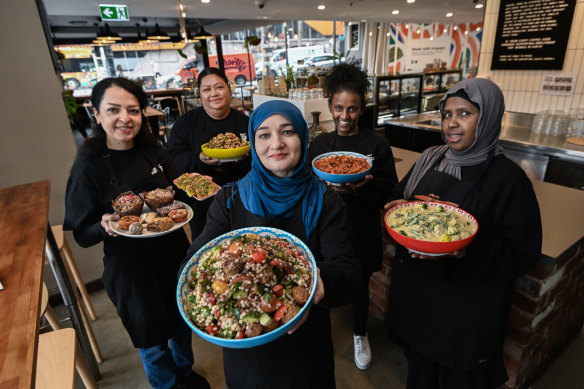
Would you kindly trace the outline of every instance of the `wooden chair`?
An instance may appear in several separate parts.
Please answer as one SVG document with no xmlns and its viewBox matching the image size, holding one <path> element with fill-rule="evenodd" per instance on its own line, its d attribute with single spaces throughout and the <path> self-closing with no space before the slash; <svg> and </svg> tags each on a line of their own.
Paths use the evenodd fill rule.
<svg viewBox="0 0 584 389">
<path fill-rule="evenodd" d="M 63 260 L 70 283 L 71 282 L 73 291 L 77 300 L 84 302 L 91 317 L 95 320 L 96 316 L 95 311 L 76 264 L 75 260 L 66 240 L 63 232 L 62 225 L 51 226 L 56 242 Z M 89 342 L 96 359 L 96 363 L 103 363 L 103 358 L 100 349 L 86 313 L 80 304 L 79 309 L 82 321 L 87 333 Z M 54 330 L 61 327 L 55 315 L 54 319 L 50 318 L 51 314 L 50 312 L 46 319 Z M 53 326 L 52 320 L 54 320 L 59 327 Z"/>
<path fill-rule="evenodd" d="M 36 384 L 35 387 L 39 389 L 44 389 L 73 388 L 74 382 L 74 368 L 77 370 L 84 384 L 87 389 L 98 389 L 94 379 L 85 361 L 82 354 L 78 348 L 76 342 L 75 330 L 71 328 L 62 329 L 58 320 L 54 312 L 48 303 L 48 291 L 46 286 L 43 282 L 43 287 L 41 299 L 41 308 L 40 315 L 45 317 L 54 331 L 39 335 L 39 340 L 37 356 Z"/>
<path fill-rule="evenodd" d="M 76 264 L 76 262 L 70 249 L 64 234 L 62 225 L 56 225 L 51 228 L 61 255 L 68 266 L 76 286 L 80 293 L 83 302 L 92 320 L 96 320 L 96 313 L 80 273 Z"/>
</svg>

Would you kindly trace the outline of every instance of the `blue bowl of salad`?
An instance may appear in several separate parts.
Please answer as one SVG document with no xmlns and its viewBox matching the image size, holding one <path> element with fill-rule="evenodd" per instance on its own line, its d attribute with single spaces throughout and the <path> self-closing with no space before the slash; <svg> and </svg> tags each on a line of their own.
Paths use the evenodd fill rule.
<svg viewBox="0 0 584 389">
<path fill-rule="evenodd" d="M 372 165 L 372 158 L 359 153 L 343 151 L 336 151 L 322 154 L 314 158 L 312 162 L 313 172 L 320 178 L 332 184 L 343 184 L 359 182 L 364 179 L 371 169 Z"/>
<path fill-rule="evenodd" d="M 177 288 L 177 303 L 181 315 L 187 324 L 197 335 L 214 344 L 230 348 L 247 348 L 259 346 L 274 340 L 283 335 L 293 328 L 308 310 L 314 297 L 318 277 L 316 262 L 310 250 L 302 240 L 285 231 L 268 227 L 250 227 L 232 231 L 215 238 L 199 249 L 186 264 L 180 276 Z"/>
</svg>

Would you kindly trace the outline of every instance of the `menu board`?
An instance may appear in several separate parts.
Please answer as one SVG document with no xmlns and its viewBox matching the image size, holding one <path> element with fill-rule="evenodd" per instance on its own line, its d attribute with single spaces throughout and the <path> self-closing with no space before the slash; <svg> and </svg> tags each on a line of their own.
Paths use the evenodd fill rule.
<svg viewBox="0 0 584 389">
<path fill-rule="evenodd" d="M 496 70 L 521 69 L 562 70 L 575 7 L 576 0 L 501 0 L 500 5 L 491 69 Z"/>
</svg>

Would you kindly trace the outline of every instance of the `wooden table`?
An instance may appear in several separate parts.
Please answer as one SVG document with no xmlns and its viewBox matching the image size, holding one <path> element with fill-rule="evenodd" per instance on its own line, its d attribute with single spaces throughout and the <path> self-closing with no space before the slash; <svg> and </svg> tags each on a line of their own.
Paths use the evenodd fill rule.
<svg viewBox="0 0 584 389">
<path fill-rule="evenodd" d="M 0 281 L 4 288 L 0 293 L 0 388 L 33 388 L 36 365 L 36 359 L 39 325 L 40 320 L 39 315 L 45 246 L 47 227 L 50 187 L 49 180 L 35 183 L 0 189 L 0 207 L 3 213 L 0 219 L 0 236 L 2 236 L 2 249 L 0 253 Z"/>
</svg>

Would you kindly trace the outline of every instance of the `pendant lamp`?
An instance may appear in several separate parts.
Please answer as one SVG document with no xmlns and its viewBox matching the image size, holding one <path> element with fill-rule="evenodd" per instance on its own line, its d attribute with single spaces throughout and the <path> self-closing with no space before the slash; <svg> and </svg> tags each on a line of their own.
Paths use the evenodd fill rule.
<svg viewBox="0 0 584 389">
<path fill-rule="evenodd" d="M 199 33 L 195 34 L 194 39 L 197 40 L 202 40 L 214 38 L 213 37 L 210 33 L 208 33 L 202 26 L 201 29 Z"/>
<path fill-rule="evenodd" d="M 150 35 L 148 35 L 148 39 L 155 40 L 170 40 L 170 37 L 166 33 L 161 30 L 159 25 L 160 24 L 156 23 L 154 32 Z"/>
<path fill-rule="evenodd" d="M 122 40 L 122 37 L 118 34 L 111 31 L 108 24 L 106 23 L 105 22 L 105 27 L 104 29 L 100 29 L 99 33 L 98 31 L 97 39 L 102 40 L 113 40 L 115 41 Z"/>
</svg>

